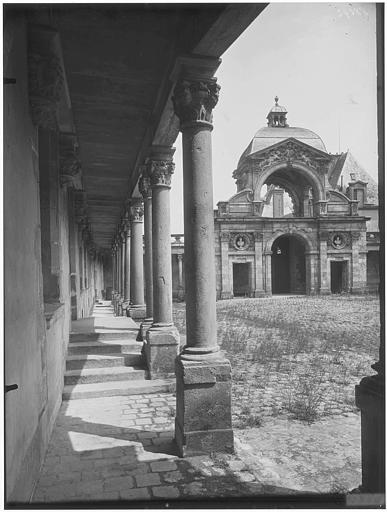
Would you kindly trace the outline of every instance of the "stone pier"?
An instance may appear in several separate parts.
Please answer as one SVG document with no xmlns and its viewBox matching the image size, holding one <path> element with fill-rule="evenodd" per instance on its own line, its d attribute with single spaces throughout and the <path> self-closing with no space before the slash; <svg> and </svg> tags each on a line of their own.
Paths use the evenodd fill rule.
<svg viewBox="0 0 387 512">
<path fill-rule="evenodd" d="M 131 201 L 132 205 L 130 209 L 131 227 L 131 259 L 130 263 L 131 283 L 131 304 L 129 308 L 129 316 L 136 320 L 143 320 L 145 316 L 144 285 L 143 284 L 143 242 L 142 238 L 143 214 L 144 214 L 143 205 L 141 199 Z"/>
<path fill-rule="evenodd" d="M 147 161 L 147 170 L 152 189 L 152 226 L 153 274 L 153 324 L 146 332 L 146 341 L 144 347 L 148 368 L 151 378 L 173 374 L 175 361 L 179 346 L 179 335 L 172 319 L 172 285 L 170 215 L 170 196 L 171 180 L 174 169 L 173 158 L 174 148 L 154 146 L 151 149 L 151 155 Z"/>
<path fill-rule="evenodd" d="M 212 77 L 220 62 L 216 59 L 188 58 L 180 61 L 176 74 L 178 78 L 173 97 L 175 112 L 179 119 L 183 138 L 184 215 L 186 310 L 187 342 L 176 362 L 177 409 L 175 423 L 175 439 L 180 456 L 214 452 L 233 452 L 233 434 L 231 420 L 231 366 L 217 345 L 216 318 L 216 297 L 214 237 L 211 135 L 212 127 L 212 110 L 218 101 L 219 87 Z"/>
</svg>

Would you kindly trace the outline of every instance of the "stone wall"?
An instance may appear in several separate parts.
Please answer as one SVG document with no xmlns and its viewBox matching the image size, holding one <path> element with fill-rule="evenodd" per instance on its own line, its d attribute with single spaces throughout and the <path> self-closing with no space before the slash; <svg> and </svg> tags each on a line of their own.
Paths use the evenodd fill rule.
<svg viewBox="0 0 387 512">
<path fill-rule="evenodd" d="M 4 76 L 16 79 L 16 83 L 4 86 L 4 122 L 7 128 L 4 133 L 4 265 L 7 270 L 4 274 L 5 296 L 5 380 L 7 385 L 17 384 L 19 389 L 7 393 L 5 397 L 6 459 L 6 491 L 8 499 L 22 501 L 29 499 L 43 458 L 49 435 L 48 389 L 47 385 L 46 336 L 43 302 L 43 285 L 42 281 L 39 194 L 38 146 L 37 131 L 30 121 L 27 84 L 26 26 L 23 17 L 8 19 L 5 28 L 5 37 L 9 54 L 8 63 L 4 70 Z"/>
<path fill-rule="evenodd" d="M 5 322 L 5 385 L 17 384 L 18 388 L 5 394 L 5 414 L 6 498 L 8 502 L 28 502 L 33 491 L 62 398 L 66 354 L 72 318 L 89 315 L 96 297 L 105 286 L 101 258 L 89 249 L 84 274 L 86 285 L 80 290 L 80 277 L 79 246 L 84 247 L 87 241 L 80 237 L 73 209 L 72 192 L 60 179 L 58 132 L 36 127 L 31 120 L 28 89 L 27 28 L 23 14 L 12 14 L 7 17 L 4 29 L 4 76 L 13 80 L 4 86 L 4 122 L 7 128 L 4 133 L 4 263 L 6 270 L 4 274 L 5 298 L 4 304 Z"/>
</svg>

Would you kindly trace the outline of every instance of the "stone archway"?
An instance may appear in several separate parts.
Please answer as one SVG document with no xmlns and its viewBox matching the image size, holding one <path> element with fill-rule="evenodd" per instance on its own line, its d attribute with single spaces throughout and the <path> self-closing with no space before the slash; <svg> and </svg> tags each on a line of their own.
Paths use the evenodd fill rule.
<svg viewBox="0 0 387 512">
<path fill-rule="evenodd" d="M 325 195 L 323 182 L 315 171 L 307 166 L 299 162 L 295 162 L 289 165 L 289 162 L 280 162 L 265 169 L 259 176 L 254 188 L 254 197 L 261 200 L 261 191 L 264 184 L 276 184 L 288 191 L 292 198 L 299 207 L 302 204 L 304 189 L 308 187 L 312 190 L 314 203 L 325 200 Z M 294 181 L 295 175 L 298 175 L 299 179 Z M 288 173 L 291 168 L 291 175 Z"/>
<path fill-rule="evenodd" d="M 271 250 L 271 270 L 272 294 L 285 294 L 289 293 L 300 294 L 305 294 L 307 289 L 306 284 L 306 272 L 305 243 L 298 237 L 288 234 L 284 234 L 279 237 L 273 242 Z"/>
</svg>

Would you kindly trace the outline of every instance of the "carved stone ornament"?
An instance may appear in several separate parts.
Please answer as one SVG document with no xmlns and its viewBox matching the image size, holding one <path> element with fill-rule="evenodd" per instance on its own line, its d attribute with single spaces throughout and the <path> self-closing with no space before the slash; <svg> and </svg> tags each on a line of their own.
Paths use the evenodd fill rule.
<svg viewBox="0 0 387 512">
<path fill-rule="evenodd" d="M 220 238 L 221 242 L 229 242 L 230 238 L 230 233 L 228 232 L 220 232 Z"/>
<path fill-rule="evenodd" d="M 248 250 L 251 246 L 252 243 L 250 238 L 248 234 L 244 233 L 235 233 L 230 239 L 230 247 L 239 251 L 244 251 Z"/>
<path fill-rule="evenodd" d="M 326 158 L 319 156 L 317 158 L 315 152 L 311 149 L 306 148 L 294 141 L 290 140 L 274 148 L 263 151 L 257 157 L 259 170 L 263 171 L 277 164 L 284 164 L 289 167 L 290 167 L 294 164 L 300 163 L 320 174 L 327 174 L 330 160 L 329 154 Z M 243 182 L 243 175 L 246 170 L 245 166 L 234 171 L 233 175 L 234 179 L 241 179 Z M 256 159 L 253 157 L 252 162 Z"/>
<path fill-rule="evenodd" d="M 143 205 L 139 204 L 135 205 L 130 208 L 130 217 L 132 222 L 142 222 L 143 220 L 144 210 Z"/>
<path fill-rule="evenodd" d="M 359 240 L 361 236 L 361 232 L 352 232 L 351 235 L 352 240 L 355 241 Z"/>
<path fill-rule="evenodd" d="M 78 156 L 78 147 L 74 136 L 62 135 L 60 139 L 60 154 L 59 158 L 60 164 L 60 179 L 61 185 L 71 185 L 79 189 L 81 185 L 81 165 Z"/>
<path fill-rule="evenodd" d="M 139 181 L 139 188 L 140 192 L 144 199 L 147 199 L 152 197 L 151 181 L 149 176 L 148 175 L 143 173 Z"/>
<path fill-rule="evenodd" d="M 261 232 L 254 232 L 254 238 L 255 242 L 259 242 L 263 241 L 263 233 Z"/>
<path fill-rule="evenodd" d="M 213 118 L 212 111 L 218 102 L 220 86 L 216 83 L 216 78 L 203 81 L 181 79 L 176 85 L 172 99 L 175 112 L 183 125 L 185 124 L 203 121 L 211 123 Z"/>
<path fill-rule="evenodd" d="M 64 82 L 64 77 L 62 68 L 59 58 L 52 54 L 44 55 L 36 53 L 29 53 L 28 58 L 28 68 L 29 90 L 31 113 L 33 123 L 39 126 L 54 130 L 57 128 L 57 111 Z"/>
<path fill-rule="evenodd" d="M 329 237 L 329 232 L 327 231 L 321 231 L 319 235 L 320 241 L 328 241 Z"/>
<path fill-rule="evenodd" d="M 160 186 L 167 187 L 171 188 L 171 181 L 173 172 L 174 174 L 175 165 L 172 161 L 158 160 L 150 160 L 147 165 L 148 173 L 150 177 L 150 182 L 152 187 L 156 187 Z"/>
<path fill-rule="evenodd" d="M 344 248 L 348 245 L 349 245 L 349 237 L 347 233 L 339 232 L 332 232 L 334 233 L 330 233 L 329 239 L 332 247 L 337 250 L 340 250 Z"/>
</svg>

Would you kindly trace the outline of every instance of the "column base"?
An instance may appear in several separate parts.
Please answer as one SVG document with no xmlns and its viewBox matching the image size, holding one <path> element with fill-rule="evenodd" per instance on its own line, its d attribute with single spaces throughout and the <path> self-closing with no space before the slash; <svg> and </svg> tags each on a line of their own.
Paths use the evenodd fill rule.
<svg viewBox="0 0 387 512">
<path fill-rule="evenodd" d="M 127 309 L 127 313 L 129 317 L 130 317 L 134 320 L 144 320 L 146 316 L 146 306 L 144 305 L 130 305 Z"/>
<path fill-rule="evenodd" d="M 362 462 L 362 483 L 361 488 L 362 492 L 371 493 L 385 493 L 385 404 L 384 400 L 385 388 L 383 377 L 375 375 L 363 378 L 359 385 L 355 386 L 356 405 L 361 411 L 361 440 Z"/>
<path fill-rule="evenodd" d="M 151 326 L 146 333 L 146 340 L 143 348 L 149 373 L 151 379 L 172 376 L 174 375 L 175 360 L 179 350 L 179 345 L 180 339 L 178 331 L 176 327 L 172 325 L 170 326 Z"/>
<path fill-rule="evenodd" d="M 224 358 L 223 354 L 218 352 L 218 357 L 211 356 L 210 360 L 196 361 L 183 360 L 180 355 L 176 359 L 176 397 L 175 440 L 180 457 L 208 454 L 213 452 L 234 453 L 234 442 L 231 415 L 231 364 Z"/>
<path fill-rule="evenodd" d="M 365 286 L 360 286 L 358 287 L 352 287 L 351 292 L 352 294 L 361 295 L 365 294 L 367 291 L 367 287 Z"/>
<path fill-rule="evenodd" d="M 137 340 L 138 341 L 145 341 L 147 331 L 149 330 L 153 323 L 153 318 L 145 318 L 145 320 L 141 323 L 140 328 L 139 334 Z"/>
<path fill-rule="evenodd" d="M 253 293 L 253 297 L 256 298 L 262 298 L 267 296 L 266 292 L 263 290 L 255 290 Z"/>
<path fill-rule="evenodd" d="M 319 294 L 322 295 L 331 295 L 331 291 L 332 290 L 328 289 L 322 288 L 324 289 L 320 289 Z"/>
<path fill-rule="evenodd" d="M 220 295 L 220 300 L 225 300 L 233 298 L 233 294 L 232 296 L 231 292 L 221 292 Z"/>
</svg>

